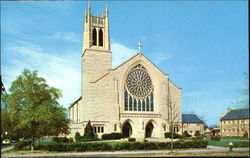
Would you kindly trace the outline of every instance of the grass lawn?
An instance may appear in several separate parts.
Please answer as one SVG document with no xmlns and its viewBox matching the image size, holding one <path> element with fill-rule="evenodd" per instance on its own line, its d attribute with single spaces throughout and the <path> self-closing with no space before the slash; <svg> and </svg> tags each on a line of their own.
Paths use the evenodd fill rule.
<svg viewBox="0 0 250 158">
<path fill-rule="evenodd" d="M 221 139 L 226 140 L 249 140 L 249 138 L 245 137 L 221 137 Z"/>
<path fill-rule="evenodd" d="M 234 147 L 249 147 L 250 145 L 249 146 L 249 141 L 241 142 L 243 141 L 223 141 L 225 140 L 217 141 L 213 141 L 209 139 L 208 141 L 208 145 L 217 146 L 225 147 L 229 147 L 229 142 L 232 142 L 234 145 Z"/>
</svg>

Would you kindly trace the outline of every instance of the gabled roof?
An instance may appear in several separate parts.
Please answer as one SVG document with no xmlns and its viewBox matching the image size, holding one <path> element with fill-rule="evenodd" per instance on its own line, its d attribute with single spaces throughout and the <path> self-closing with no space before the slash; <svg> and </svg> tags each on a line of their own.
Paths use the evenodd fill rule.
<svg viewBox="0 0 250 158">
<path fill-rule="evenodd" d="M 232 110 L 225 114 L 221 119 L 222 120 L 232 120 L 245 119 L 249 119 L 249 109 L 235 109 L 237 110 Z"/>
<path fill-rule="evenodd" d="M 67 109 L 69 109 L 76 103 L 82 99 L 82 96 L 80 96 L 77 100 L 70 104 L 69 108 Z"/>
<path fill-rule="evenodd" d="M 96 83 L 97 82 L 109 74 L 110 72 L 115 70 L 121 67 L 130 61 L 138 56 L 143 56 L 146 60 L 150 61 L 148 62 L 150 63 L 155 67 L 157 67 L 155 68 L 163 74 L 164 75 L 168 75 L 166 74 L 162 71 L 155 65 L 146 57 L 141 53 L 138 53 L 136 54 L 130 58 L 126 61 L 122 63 L 113 69 L 110 69 L 109 72 L 108 72 L 99 78 L 95 81 L 91 82 L 92 83 Z M 174 84 L 177 88 L 182 89 L 178 87 Z"/>
<path fill-rule="evenodd" d="M 199 117 L 194 114 L 182 114 L 182 123 L 203 123 L 203 122 Z"/>
<path fill-rule="evenodd" d="M 120 67 L 134 58 L 138 56 L 143 56 L 148 62 L 149 60 L 149 64 L 150 63 L 155 67 L 157 67 L 155 68 L 163 74 L 164 75 L 168 75 L 166 74 L 162 71 L 152 62 L 145 56 L 141 53 L 138 53 L 136 54 L 123 63 L 117 66 L 117 67 L 111 70 L 115 70 L 119 68 Z"/>
</svg>

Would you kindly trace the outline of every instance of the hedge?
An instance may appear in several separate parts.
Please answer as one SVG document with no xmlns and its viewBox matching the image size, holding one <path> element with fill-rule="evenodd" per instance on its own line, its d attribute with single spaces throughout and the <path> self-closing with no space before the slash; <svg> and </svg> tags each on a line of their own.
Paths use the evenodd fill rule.
<svg viewBox="0 0 250 158">
<path fill-rule="evenodd" d="M 16 143 L 14 148 L 17 150 L 21 150 L 24 149 L 25 145 L 26 146 L 30 146 L 32 142 L 31 140 L 21 140 L 23 141 L 19 141 Z M 28 147 L 26 147 L 26 148 L 27 148 Z"/>
<path fill-rule="evenodd" d="M 136 138 L 128 138 L 128 141 L 131 142 L 135 142 L 136 140 Z"/>
<path fill-rule="evenodd" d="M 37 150 L 58 151 L 68 152 L 69 151 L 103 151 L 122 150 L 142 150 L 163 149 L 170 149 L 171 142 L 166 142 L 123 142 L 112 145 L 108 144 L 110 143 L 102 142 L 104 143 L 50 143 L 37 145 L 35 148 Z M 172 146 L 176 149 L 191 148 L 206 148 L 207 146 L 207 141 L 202 140 L 196 141 L 178 141 L 174 142 L 174 146 Z"/>
<path fill-rule="evenodd" d="M 70 139 L 66 137 L 53 137 L 52 140 L 59 143 L 61 142 L 62 143 L 73 142 L 73 139 L 72 138 Z"/>
<path fill-rule="evenodd" d="M 173 133 L 173 139 L 183 138 L 182 137 L 182 136 L 176 133 Z M 172 132 L 166 132 L 165 134 L 164 132 L 165 138 L 172 138 L 171 133 Z"/>
<path fill-rule="evenodd" d="M 121 139 L 122 138 L 122 134 L 120 133 L 111 133 L 109 134 L 103 134 L 102 137 L 103 140 L 112 140 Z"/>
<path fill-rule="evenodd" d="M 212 135 L 211 140 L 216 141 L 220 141 L 220 137 L 218 136 L 213 136 Z"/>
<path fill-rule="evenodd" d="M 191 137 L 191 135 L 186 131 L 184 131 L 183 136 L 186 137 Z"/>
<path fill-rule="evenodd" d="M 200 136 L 200 134 L 201 136 L 200 131 L 195 131 L 194 137 L 195 136 Z"/>
</svg>

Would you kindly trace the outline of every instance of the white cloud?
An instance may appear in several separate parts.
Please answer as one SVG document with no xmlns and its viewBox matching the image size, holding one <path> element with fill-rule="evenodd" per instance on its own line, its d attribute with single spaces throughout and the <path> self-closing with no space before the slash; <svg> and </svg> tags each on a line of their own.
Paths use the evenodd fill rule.
<svg viewBox="0 0 250 158">
<path fill-rule="evenodd" d="M 113 68 L 121 64 L 130 58 L 137 53 L 137 50 L 135 49 L 129 48 L 119 43 L 114 43 L 116 42 L 112 43 L 111 43 L 112 59 L 112 66 Z"/>
<path fill-rule="evenodd" d="M 62 52 L 63 56 L 55 55 L 49 52 L 45 52 L 45 50 L 38 45 L 25 41 L 16 41 L 11 45 L 5 46 L 3 53 L 7 53 L 1 59 L 7 61 L 2 65 L 3 75 L 3 81 L 7 90 L 10 86 L 12 81 L 14 81 L 19 74 L 26 68 L 32 70 L 38 70 L 39 76 L 44 77 L 49 85 L 62 90 L 63 97 L 58 101 L 66 107 L 81 95 L 81 67 L 79 57 L 79 52 L 73 53 Z M 112 55 L 113 67 L 117 66 L 127 60 L 138 52 L 136 49 L 132 49 L 118 43 L 112 43 Z M 62 35 L 57 34 L 57 38 Z"/>
<path fill-rule="evenodd" d="M 171 59 L 173 56 L 171 54 L 167 53 L 159 52 L 155 52 L 157 53 L 151 53 L 154 54 L 154 63 L 157 64 L 158 64 L 164 61 Z"/>
<path fill-rule="evenodd" d="M 81 43 L 81 36 L 78 35 L 74 33 L 70 32 L 58 32 L 51 35 L 47 36 L 43 36 L 46 38 L 60 40 L 62 40 L 74 43 Z"/>
<path fill-rule="evenodd" d="M 81 73 L 80 68 L 81 68 L 78 53 L 77 53 L 76 57 L 69 56 L 56 56 L 44 51 L 40 46 L 27 42 L 19 42 L 14 46 L 10 46 L 6 48 L 8 55 L 5 55 L 3 60 L 8 60 L 7 64 L 3 65 L 3 81 L 7 90 L 10 86 L 11 82 L 15 80 L 17 76 L 21 74 L 22 71 L 26 68 L 33 70 L 38 70 L 39 76 L 44 77 L 49 85 L 62 90 L 63 97 L 58 101 L 66 107 L 72 102 L 80 96 L 81 80 L 80 82 L 81 76 L 80 78 Z"/>
</svg>

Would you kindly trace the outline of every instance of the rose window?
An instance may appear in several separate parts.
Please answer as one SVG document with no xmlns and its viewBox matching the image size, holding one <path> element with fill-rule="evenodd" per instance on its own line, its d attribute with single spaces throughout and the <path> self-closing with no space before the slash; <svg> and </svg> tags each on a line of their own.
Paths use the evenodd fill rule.
<svg viewBox="0 0 250 158">
<path fill-rule="evenodd" d="M 134 68 L 129 74 L 126 81 L 126 87 L 129 93 L 135 97 L 138 98 L 146 98 L 151 93 L 153 85 L 152 87 L 152 84 L 151 79 L 149 75 L 146 71 L 145 69 L 141 68 Z"/>
<path fill-rule="evenodd" d="M 153 87 L 151 79 L 147 71 L 143 66 L 139 64 L 130 71 L 126 79 L 125 84 L 124 102 L 125 106 L 125 111 L 152 111 L 154 110 L 153 101 Z"/>
</svg>

